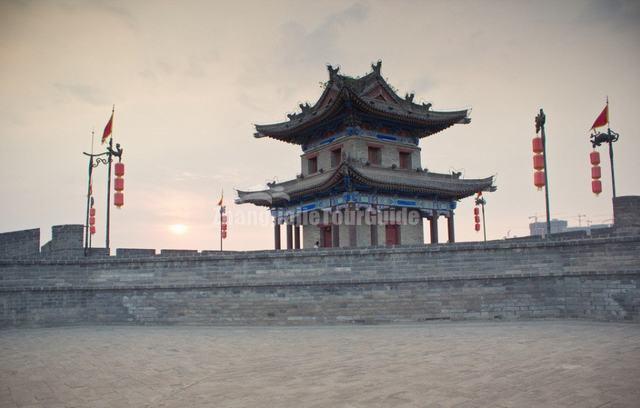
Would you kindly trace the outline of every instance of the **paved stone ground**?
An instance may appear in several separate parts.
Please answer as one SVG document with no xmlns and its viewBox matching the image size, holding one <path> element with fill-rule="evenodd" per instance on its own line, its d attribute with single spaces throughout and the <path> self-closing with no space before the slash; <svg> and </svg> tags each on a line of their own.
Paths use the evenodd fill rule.
<svg viewBox="0 0 640 408">
<path fill-rule="evenodd" d="M 567 321 L 535 321 L 530 322 L 440 323 L 416 325 L 259 328 L 186 327 L 90 327 L 6 330 L 0 332 L 0 407 L 420 407 L 640 407 L 640 325 Z"/>
</svg>

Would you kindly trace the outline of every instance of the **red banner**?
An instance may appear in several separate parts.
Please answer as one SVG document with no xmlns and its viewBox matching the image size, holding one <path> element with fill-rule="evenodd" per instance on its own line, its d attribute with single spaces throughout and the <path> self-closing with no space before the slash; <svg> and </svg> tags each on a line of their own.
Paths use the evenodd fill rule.
<svg viewBox="0 0 640 408">
<path fill-rule="evenodd" d="M 596 128 L 601 127 L 609 123 L 608 112 L 608 103 L 603 110 L 594 122 L 591 128 L 591 130 L 595 129 Z"/>
<path fill-rule="evenodd" d="M 112 133 L 113 115 L 113 111 L 112 114 L 109 120 L 104 129 L 103 135 L 101 141 L 102 144 L 104 144 L 106 140 Z"/>
</svg>

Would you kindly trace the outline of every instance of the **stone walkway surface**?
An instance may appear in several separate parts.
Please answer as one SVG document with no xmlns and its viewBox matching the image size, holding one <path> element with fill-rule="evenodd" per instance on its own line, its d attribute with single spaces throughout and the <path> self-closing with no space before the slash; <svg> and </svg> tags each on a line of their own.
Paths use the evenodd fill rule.
<svg viewBox="0 0 640 408">
<path fill-rule="evenodd" d="M 258 328 L 101 326 L 40 329 L 13 329 L 0 331 L 0 407 L 390 407 L 640 407 L 640 325 L 570 321 L 531 321 L 527 322 L 469 322 L 410 325 Z"/>
</svg>

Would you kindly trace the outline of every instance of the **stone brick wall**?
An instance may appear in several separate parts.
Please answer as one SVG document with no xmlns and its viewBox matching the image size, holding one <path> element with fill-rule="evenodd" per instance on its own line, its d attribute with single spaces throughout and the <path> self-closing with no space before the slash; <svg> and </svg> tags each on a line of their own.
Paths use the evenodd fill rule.
<svg viewBox="0 0 640 408">
<path fill-rule="evenodd" d="M 407 151 L 411 153 L 411 168 L 414 169 L 421 167 L 421 149 L 418 147 L 379 140 L 372 137 L 350 136 L 324 146 L 315 148 L 301 155 L 301 174 L 308 176 L 308 157 L 317 157 L 318 169 L 323 169 L 327 171 L 332 168 L 331 163 L 331 151 L 341 145 L 342 152 L 352 158 L 360 160 L 364 163 L 368 160 L 368 147 L 370 143 L 381 148 L 381 166 L 386 167 L 399 166 L 399 148 L 403 151 Z"/>
<path fill-rule="evenodd" d="M 101 323 L 242 325 L 247 324 L 311 324 L 410 322 L 444 319 L 577 318 L 640 322 L 640 236 L 614 236 L 556 241 L 502 241 L 385 248 L 335 249 L 225 253 L 166 252 L 141 258 L 134 250 L 130 256 L 91 258 L 11 260 L 0 261 L 0 327 Z"/>
<path fill-rule="evenodd" d="M 401 232 L 400 234 L 401 244 L 414 244 L 424 243 L 424 235 L 423 218 L 419 218 L 419 223 L 415 225 L 405 224 L 401 225 Z M 384 230 L 381 232 L 383 233 L 382 237 L 384 238 Z M 383 240 L 380 244 L 384 244 Z"/>
<path fill-rule="evenodd" d="M 613 205 L 615 229 L 620 233 L 631 233 L 640 234 L 640 196 L 623 196 L 621 197 L 617 197 L 613 199 Z"/>
<path fill-rule="evenodd" d="M 56 257 L 65 257 L 82 256 L 84 253 L 83 236 L 84 238 L 84 226 L 79 224 L 70 224 L 64 225 L 52 226 L 52 239 L 43 246 L 41 252 L 43 256 Z"/>
<path fill-rule="evenodd" d="M 315 243 L 320 241 L 320 230 L 318 226 L 314 225 L 304 225 L 301 227 L 302 243 L 303 248 L 314 248 Z"/>
<path fill-rule="evenodd" d="M 40 250 L 40 229 L 28 229 L 30 230 L 25 230 L 3 233 L 0 234 L 0 259 L 6 258 L 35 257 L 39 256 Z"/>
<path fill-rule="evenodd" d="M 381 148 L 381 166 L 384 167 L 399 166 L 399 149 L 403 149 L 403 151 L 409 150 L 412 152 L 411 159 L 411 167 L 414 169 L 421 167 L 421 162 L 420 149 L 394 143 L 390 142 L 382 142 L 378 140 L 371 140 L 358 138 L 351 141 L 348 152 L 351 157 L 362 160 L 364 162 L 368 161 L 368 147 L 370 143 Z"/>
</svg>

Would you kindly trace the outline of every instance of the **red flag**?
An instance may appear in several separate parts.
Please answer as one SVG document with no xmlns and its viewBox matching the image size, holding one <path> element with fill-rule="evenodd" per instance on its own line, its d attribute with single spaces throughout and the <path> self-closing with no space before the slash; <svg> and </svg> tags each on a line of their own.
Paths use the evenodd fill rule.
<svg viewBox="0 0 640 408">
<path fill-rule="evenodd" d="M 601 127 L 609 123 L 608 112 L 608 103 L 603 110 L 599 115 L 592 125 L 591 130 L 595 129 L 596 128 Z"/>
<path fill-rule="evenodd" d="M 223 190 L 222 190 L 220 199 L 218 203 L 217 202 L 217 206 L 223 206 Z"/>
<path fill-rule="evenodd" d="M 104 144 L 107 139 L 112 133 L 113 116 L 114 114 L 112 110 L 112 114 L 109 120 L 104 129 L 103 135 L 101 141 L 102 144 Z"/>
</svg>

